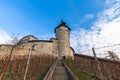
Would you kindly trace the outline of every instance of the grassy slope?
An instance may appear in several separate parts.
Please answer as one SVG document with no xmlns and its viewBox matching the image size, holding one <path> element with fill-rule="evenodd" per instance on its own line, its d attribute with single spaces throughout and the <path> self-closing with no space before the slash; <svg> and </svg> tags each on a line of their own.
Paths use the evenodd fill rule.
<svg viewBox="0 0 120 80">
<path fill-rule="evenodd" d="M 66 58 L 65 62 L 72 71 L 78 78 L 80 80 L 94 80 L 89 74 L 82 72 L 82 71 L 77 64 L 74 64 L 76 63 L 72 60 L 67 60 Z"/>
</svg>

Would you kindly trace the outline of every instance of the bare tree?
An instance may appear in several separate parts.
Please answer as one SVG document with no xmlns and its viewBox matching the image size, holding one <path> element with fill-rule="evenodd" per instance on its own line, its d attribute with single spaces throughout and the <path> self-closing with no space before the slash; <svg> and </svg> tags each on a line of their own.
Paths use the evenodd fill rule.
<svg viewBox="0 0 120 80">
<path fill-rule="evenodd" d="M 11 37 L 11 40 L 8 42 L 13 45 L 17 45 L 19 42 L 20 34 L 13 34 L 9 37 Z"/>
<path fill-rule="evenodd" d="M 6 59 L 5 58 L 4 64 L 1 69 L 0 80 L 4 80 L 4 75 L 8 67 L 8 66 L 10 63 L 14 49 L 20 44 L 18 44 L 19 42 L 19 34 L 11 36 L 12 40 L 9 41 L 10 44 L 12 44 L 11 47 L 12 45 L 10 53 Z"/>
<path fill-rule="evenodd" d="M 106 56 L 112 60 L 119 61 L 120 59 L 118 55 L 112 51 L 106 51 L 108 52 L 108 56 Z"/>
</svg>

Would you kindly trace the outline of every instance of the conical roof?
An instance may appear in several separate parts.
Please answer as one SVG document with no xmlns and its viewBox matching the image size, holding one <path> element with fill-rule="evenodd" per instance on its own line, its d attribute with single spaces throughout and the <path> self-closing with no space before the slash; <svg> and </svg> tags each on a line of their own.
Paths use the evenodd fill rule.
<svg viewBox="0 0 120 80">
<path fill-rule="evenodd" d="M 59 27 L 64 27 L 69 29 L 71 32 L 71 30 L 62 19 L 61 22 L 55 29 L 54 31 L 56 34 L 56 29 L 61 28 Z"/>
</svg>

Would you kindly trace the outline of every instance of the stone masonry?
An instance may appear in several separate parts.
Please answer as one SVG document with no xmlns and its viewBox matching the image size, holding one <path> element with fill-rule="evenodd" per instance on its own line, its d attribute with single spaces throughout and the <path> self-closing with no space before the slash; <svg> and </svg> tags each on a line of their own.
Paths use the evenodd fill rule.
<svg viewBox="0 0 120 80">
<path fill-rule="evenodd" d="M 27 55 L 29 53 L 29 49 L 33 48 L 32 49 L 32 54 L 35 55 L 41 54 L 42 55 L 50 55 L 55 57 L 59 57 L 57 58 L 62 59 L 63 57 L 70 58 L 74 59 L 74 55 L 73 57 L 74 52 L 73 48 L 70 47 L 70 31 L 71 29 L 67 26 L 65 22 L 62 21 L 60 25 L 56 27 L 54 31 L 56 36 L 56 38 L 52 38 L 49 40 L 39 40 L 35 37 L 33 35 L 29 35 L 24 37 L 20 39 L 18 46 L 16 46 L 13 52 L 14 55 Z M 1 43 L 0 48 L 0 53 L 1 57 L 3 55 L 9 55 L 11 48 L 13 45 L 4 44 L 3 46 Z"/>
</svg>

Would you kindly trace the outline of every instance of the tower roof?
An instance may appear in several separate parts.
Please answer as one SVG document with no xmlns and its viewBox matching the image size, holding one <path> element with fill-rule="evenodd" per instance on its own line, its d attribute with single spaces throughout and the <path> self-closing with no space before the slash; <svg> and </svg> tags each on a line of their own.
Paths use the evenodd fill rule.
<svg viewBox="0 0 120 80">
<path fill-rule="evenodd" d="M 56 34 L 56 29 L 61 28 L 59 27 L 64 27 L 69 29 L 71 32 L 71 30 L 62 19 L 61 22 L 55 29 L 54 31 Z"/>
</svg>

